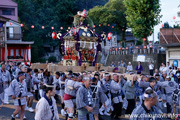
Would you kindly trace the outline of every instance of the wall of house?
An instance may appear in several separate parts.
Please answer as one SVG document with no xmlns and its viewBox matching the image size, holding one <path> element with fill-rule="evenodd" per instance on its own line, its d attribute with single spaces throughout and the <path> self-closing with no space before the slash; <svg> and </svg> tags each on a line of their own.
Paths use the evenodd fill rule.
<svg viewBox="0 0 180 120">
<path fill-rule="evenodd" d="M 15 13 L 12 15 L 1 15 L 1 16 L 12 19 L 12 20 L 17 21 L 18 21 L 18 12 L 17 3 L 13 2 L 15 1 L 9 0 L 0 0 L 0 13 L 2 13 L 2 9 L 5 8 L 11 8 L 15 10 L 13 12 Z"/>
<path fill-rule="evenodd" d="M 166 61 L 169 61 L 170 63 L 171 65 L 175 59 L 176 60 L 178 61 L 178 67 L 180 67 L 180 46 L 178 47 L 170 47 L 166 48 Z"/>
<path fill-rule="evenodd" d="M 180 29 L 176 28 L 162 28 L 161 30 L 160 28 L 160 32 L 163 34 L 160 34 L 160 44 L 167 44 L 176 43 L 180 43 Z"/>
<path fill-rule="evenodd" d="M 22 37 L 21 34 L 22 36 L 21 29 L 20 23 L 12 21 L 11 19 L 10 21 L 6 22 L 7 34 L 7 40 L 20 40 L 21 42 L 22 39 Z M 11 24 L 12 22 L 12 26 Z"/>
</svg>

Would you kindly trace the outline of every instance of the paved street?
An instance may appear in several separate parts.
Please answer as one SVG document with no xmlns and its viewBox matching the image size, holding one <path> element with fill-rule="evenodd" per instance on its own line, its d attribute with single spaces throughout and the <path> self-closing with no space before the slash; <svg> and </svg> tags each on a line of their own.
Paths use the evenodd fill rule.
<svg viewBox="0 0 180 120">
<path fill-rule="evenodd" d="M 11 116 L 14 110 L 13 101 L 14 100 L 9 100 L 10 104 L 8 105 L 4 105 L 0 111 L 0 120 L 10 120 L 11 118 Z M 33 112 L 34 113 L 30 113 L 28 110 L 27 112 L 26 110 L 25 115 L 27 118 L 26 120 L 34 120 L 35 113 Z M 108 116 L 100 116 L 100 120 L 110 120 L 112 119 Z M 34 109 L 37 102 L 35 99 L 33 102 L 33 109 Z M 65 120 L 65 117 L 64 117 L 60 114 L 59 115 L 60 119 L 61 120 Z M 57 104 L 58 108 L 58 110 L 59 112 L 60 113 L 61 109 L 61 105 Z M 125 119 L 123 115 L 120 119 L 119 117 L 119 120 L 128 120 L 128 118 Z M 166 112 L 166 110 L 167 109 L 163 108 L 163 112 Z M 122 111 L 122 114 L 124 114 L 124 111 Z M 15 119 L 18 120 L 19 120 L 19 118 Z M 165 120 L 169 120 L 167 119 L 162 119 Z M 58 103 L 59 103 L 59 102 L 57 99 Z"/>
<path fill-rule="evenodd" d="M 13 100 L 10 100 L 10 104 L 8 105 L 4 105 L 0 111 L 0 120 L 10 120 L 11 119 L 11 115 L 13 112 L 14 111 Z M 35 113 L 31 113 L 27 111 L 26 110 L 25 115 L 27 118 L 26 120 L 34 120 Z M 100 120 L 110 120 L 112 119 L 108 116 L 102 116 L 101 115 Z M 33 108 L 35 108 L 35 106 L 37 102 L 37 101 L 34 100 L 33 104 Z M 60 113 L 61 107 L 62 106 L 58 104 L 58 109 L 59 113 Z M 63 120 L 66 118 L 60 115 L 62 114 L 59 114 L 59 115 L 61 120 Z M 126 120 L 128 119 L 120 118 L 120 120 Z M 19 118 L 15 119 L 18 120 L 19 120 Z"/>
</svg>

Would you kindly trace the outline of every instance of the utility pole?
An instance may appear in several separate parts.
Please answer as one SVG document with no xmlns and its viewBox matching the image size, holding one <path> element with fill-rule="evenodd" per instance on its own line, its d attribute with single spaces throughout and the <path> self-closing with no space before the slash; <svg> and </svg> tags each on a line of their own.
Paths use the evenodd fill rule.
<svg viewBox="0 0 180 120">
<path fill-rule="evenodd" d="M 7 42 L 6 44 L 7 40 L 7 35 L 6 22 L 4 25 L 4 38 L 5 50 L 5 61 L 7 64 Z"/>
<path fill-rule="evenodd" d="M 154 26 L 153 28 L 153 47 L 154 45 Z"/>
</svg>

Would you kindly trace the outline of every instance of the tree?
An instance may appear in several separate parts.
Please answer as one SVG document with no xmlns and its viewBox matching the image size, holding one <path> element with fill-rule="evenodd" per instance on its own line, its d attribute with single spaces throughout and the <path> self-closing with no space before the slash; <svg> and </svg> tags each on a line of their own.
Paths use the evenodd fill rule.
<svg viewBox="0 0 180 120">
<path fill-rule="evenodd" d="M 50 44 L 52 43 L 51 33 L 54 31 L 57 32 L 65 33 L 68 27 L 72 27 L 73 25 L 73 16 L 77 14 L 77 11 L 85 9 L 89 9 L 98 4 L 100 5 L 104 5 L 107 1 L 108 0 L 100 0 L 96 1 L 86 0 L 13 0 L 18 3 L 19 22 L 24 24 L 23 31 L 23 41 L 34 41 L 34 43 L 32 46 L 32 62 L 39 62 L 41 57 L 43 57 L 46 51 L 45 50 L 43 46 L 45 44 L 43 43 Z M 33 25 L 36 27 L 33 29 L 31 29 L 31 25 Z M 57 40 L 56 42 L 57 46 L 59 44 L 59 40 Z M 60 30 L 61 25 L 63 28 L 63 30 Z M 54 28 L 54 30 L 51 29 L 52 25 Z M 46 29 L 42 29 L 42 26 L 46 27 L 44 28 Z"/>
<path fill-rule="evenodd" d="M 124 0 L 124 4 L 125 4 L 127 10 L 126 11 L 126 18 L 128 22 L 128 26 L 132 28 L 133 28 L 132 31 L 134 36 L 142 40 L 144 37 L 146 40 L 142 42 L 145 46 L 147 43 L 147 37 L 150 36 L 152 34 L 153 28 L 154 26 L 160 23 L 160 19 L 162 16 L 160 14 L 161 9 L 160 8 L 159 0 Z"/>
<path fill-rule="evenodd" d="M 51 62 L 56 62 L 56 57 L 54 56 L 52 56 L 48 58 L 48 61 Z"/>
<path fill-rule="evenodd" d="M 163 26 L 163 28 L 172 28 L 169 24 L 168 22 L 165 22 Z"/>
<path fill-rule="evenodd" d="M 122 40 L 125 40 L 125 31 L 127 28 L 127 22 L 125 16 L 125 11 L 126 9 L 123 3 L 123 0 L 110 0 L 103 6 L 96 6 L 93 8 L 89 10 L 89 15 L 96 25 L 100 23 L 100 24 L 104 25 L 106 30 L 110 27 L 107 27 L 108 25 L 109 24 L 114 26 L 116 31 L 122 33 Z"/>
<path fill-rule="evenodd" d="M 92 8 L 97 5 L 103 5 L 107 3 L 109 1 L 107 0 L 77 0 L 77 5 L 80 11 L 81 10 L 82 11 L 84 9 L 88 10 Z"/>
<path fill-rule="evenodd" d="M 77 0 L 70 0 L 72 1 L 66 0 L 13 0 L 18 3 L 19 22 L 24 24 L 23 31 L 23 41 L 34 41 L 34 43 L 32 46 L 32 62 L 39 62 L 40 58 L 44 56 L 46 51 L 45 50 L 43 46 L 45 42 L 46 43 L 50 44 L 52 42 L 51 33 L 54 31 L 60 31 L 60 27 L 63 26 L 64 30 L 60 32 L 65 32 L 68 27 L 72 25 L 73 17 L 74 13 L 75 15 L 77 10 L 76 4 Z M 31 25 L 33 25 L 36 27 L 33 29 L 31 29 Z M 42 29 L 42 26 L 45 26 L 45 29 Z M 54 30 L 51 29 L 52 26 L 54 26 Z M 58 43 L 60 41 L 57 41 L 57 45 Z"/>
</svg>

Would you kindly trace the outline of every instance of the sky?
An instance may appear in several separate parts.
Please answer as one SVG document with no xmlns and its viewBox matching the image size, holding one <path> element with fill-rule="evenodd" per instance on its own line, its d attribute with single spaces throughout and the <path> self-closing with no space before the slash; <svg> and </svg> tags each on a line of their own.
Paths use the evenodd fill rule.
<svg viewBox="0 0 180 120">
<path fill-rule="evenodd" d="M 178 20 L 180 24 L 180 22 L 180 17 L 177 16 L 177 12 L 180 11 L 180 7 L 178 7 L 180 4 L 180 0 L 160 0 L 161 8 L 161 13 L 162 17 L 161 19 L 161 23 L 155 26 L 154 29 L 154 40 L 157 41 L 158 41 L 157 35 L 158 37 L 158 31 L 159 33 L 162 24 L 166 22 L 168 22 L 170 26 L 173 26 L 175 23 L 176 20 L 177 22 Z M 153 42 L 153 35 L 148 38 L 151 42 L 151 39 Z M 173 17 L 174 15 L 176 18 L 174 22 Z"/>
</svg>

